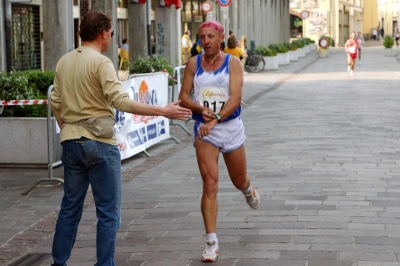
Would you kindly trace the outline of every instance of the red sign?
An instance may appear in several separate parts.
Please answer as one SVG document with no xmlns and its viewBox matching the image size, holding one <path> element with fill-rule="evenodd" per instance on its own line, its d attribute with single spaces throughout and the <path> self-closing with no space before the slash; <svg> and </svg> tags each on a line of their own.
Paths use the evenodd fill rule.
<svg viewBox="0 0 400 266">
<path fill-rule="evenodd" d="M 203 12 L 207 13 L 208 12 L 212 10 L 212 6 L 211 3 L 207 2 L 203 2 L 201 6 Z"/>
<path fill-rule="evenodd" d="M 219 5 L 224 6 L 229 6 L 231 4 L 232 0 L 218 0 Z"/>
</svg>

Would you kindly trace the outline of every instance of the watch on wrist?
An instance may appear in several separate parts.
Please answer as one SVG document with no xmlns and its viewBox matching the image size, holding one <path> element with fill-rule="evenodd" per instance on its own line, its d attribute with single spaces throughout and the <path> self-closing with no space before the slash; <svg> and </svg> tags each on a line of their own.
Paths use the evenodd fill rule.
<svg viewBox="0 0 400 266">
<path fill-rule="evenodd" d="M 218 121 L 218 123 L 221 123 L 221 117 L 219 113 L 215 115 L 215 117 Z"/>
</svg>

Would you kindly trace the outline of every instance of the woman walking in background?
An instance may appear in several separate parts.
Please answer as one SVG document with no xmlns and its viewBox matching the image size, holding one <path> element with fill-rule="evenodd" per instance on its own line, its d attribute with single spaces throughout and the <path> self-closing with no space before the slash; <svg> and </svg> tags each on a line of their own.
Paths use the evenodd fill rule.
<svg viewBox="0 0 400 266">
<path fill-rule="evenodd" d="M 359 47 L 360 47 L 356 38 L 356 33 L 352 31 L 350 39 L 346 41 L 345 48 L 346 52 L 348 55 L 348 71 L 350 72 L 350 76 L 353 76 L 357 55 L 357 54 Z"/>
<path fill-rule="evenodd" d="M 400 32 L 398 28 L 397 28 L 394 35 L 395 37 L 396 45 L 398 49 L 399 46 Z"/>
<path fill-rule="evenodd" d="M 359 45 L 358 52 L 359 65 L 360 63 L 361 65 L 361 58 L 362 46 L 364 43 L 364 39 L 361 33 L 362 32 L 358 32 L 357 40 Z"/>
</svg>

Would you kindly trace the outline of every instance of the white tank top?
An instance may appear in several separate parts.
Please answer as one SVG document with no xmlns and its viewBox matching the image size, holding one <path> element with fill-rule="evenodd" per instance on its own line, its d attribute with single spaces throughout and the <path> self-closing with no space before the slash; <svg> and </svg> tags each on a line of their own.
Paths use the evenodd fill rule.
<svg viewBox="0 0 400 266">
<path fill-rule="evenodd" d="M 203 69 L 201 64 L 202 60 L 202 55 L 198 54 L 196 60 L 196 72 L 194 78 L 194 93 L 193 97 L 194 102 L 202 106 L 206 106 L 212 110 L 216 113 L 219 113 L 230 96 L 229 73 L 230 75 L 230 63 L 231 55 L 227 54 L 221 67 L 213 72 L 208 72 Z M 239 116 L 241 112 L 241 106 L 239 106 L 230 116 L 221 122 L 225 122 L 233 119 Z M 204 122 L 201 114 L 193 113 L 193 119 L 200 122 Z"/>
</svg>

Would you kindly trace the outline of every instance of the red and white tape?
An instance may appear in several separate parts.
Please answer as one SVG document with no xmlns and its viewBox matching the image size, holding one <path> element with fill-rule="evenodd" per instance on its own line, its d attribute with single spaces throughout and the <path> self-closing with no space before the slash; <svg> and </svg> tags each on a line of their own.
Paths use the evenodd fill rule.
<svg viewBox="0 0 400 266">
<path fill-rule="evenodd" d="M 48 100 L 0 100 L 0 106 L 8 106 L 25 105 L 40 105 L 47 104 L 48 102 Z"/>
</svg>

